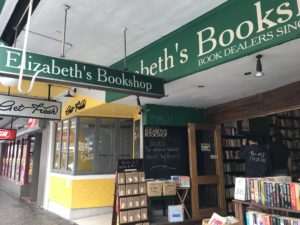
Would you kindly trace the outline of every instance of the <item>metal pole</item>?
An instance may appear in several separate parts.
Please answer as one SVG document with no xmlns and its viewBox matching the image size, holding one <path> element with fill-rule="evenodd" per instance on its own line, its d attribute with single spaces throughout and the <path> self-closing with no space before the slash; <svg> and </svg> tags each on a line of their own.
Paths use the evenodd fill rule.
<svg viewBox="0 0 300 225">
<path fill-rule="evenodd" d="M 66 33 L 67 17 L 67 12 L 69 8 L 70 10 L 70 6 L 66 5 L 65 6 L 65 16 L 64 25 L 63 38 L 62 49 L 62 53 L 61 57 L 64 58 L 65 58 L 65 47 L 66 37 Z"/>
<path fill-rule="evenodd" d="M 48 100 L 52 99 L 51 98 L 51 86 L 52 85 L 48 84 Z"/>
<path fill-rule="evenodd" d="M 123 28 L 124 40 L 124 70 L 127 71 L 128 70 L 127 65 L 127 55 L 126 46 L 127 48 L 126 43 L 126 34 L 127 28 L 125 27 Z"/>
</svg>

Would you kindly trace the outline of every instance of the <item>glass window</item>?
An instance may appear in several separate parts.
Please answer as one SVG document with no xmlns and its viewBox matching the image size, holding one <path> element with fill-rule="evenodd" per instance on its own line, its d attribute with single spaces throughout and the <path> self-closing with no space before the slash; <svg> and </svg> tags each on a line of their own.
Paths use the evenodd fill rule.
<svg viewBox="0 0 300 225">
<path fill-rule="evenodd" d="M 97 133 L 97 164 L 97 173 L 110 173 L 114 170 L 113 165 L 113 159 L 116 147 L 116 142 L 114 141 L 115 131 L 115 119 L 102 119 L 101 118 L 99 131 Z"/>
<path fill-rule="evenodd" d="M 80 171 L 93 171 L 94 169 L 94 154 L 96 123 L 96 118 L 81 117 L 80 119 L 78 133 L 78 155 L 77 170 Z"/>
<path fill-rule="evenodd" d="M 54 155 L 53 168 L 55 169 L 59 169 L 60 161 L 60 157 L 61 141 L 61 127 L 62 123 L 57 123 L 56 136 L 55 150 Z"/>
<path fill-rule="evenodd" d="M 76 132 L 76 118 L 74 118 L 70 120 L 70 126 L 69 143 L 68 161 L 68 166 L 67 170 L 72 171 L 74 171 L 74 156 L 75 150 Z"/>
<path fill-rule="evenodd" d="M 60 169 L 65 170 L 66 170 L 67 157 L 68 143 L 68 132 L 69 124 L 69 120 L 65 120 L 64 122 L 63 120 L 62 137 L 62 141 L 61 150 Z"/>
</svg>

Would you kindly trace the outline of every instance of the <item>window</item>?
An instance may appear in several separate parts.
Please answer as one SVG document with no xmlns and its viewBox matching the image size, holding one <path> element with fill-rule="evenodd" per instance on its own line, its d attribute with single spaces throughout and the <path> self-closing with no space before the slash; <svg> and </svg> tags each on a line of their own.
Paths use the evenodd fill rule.
<svg viewBox="0 0 300 225">
<path fill-rule="evenodd" d="M 53 169 L 63 173 L 82 174 L 110 174 L 115 172 L 117 159 L 122 158 L 132 158 L 133 148 L 133 121 L 129 119 L 101 118 L 91 117 L 76 117 L 58 123 L 56 130 L 56 139 L 53 163 Z"/>
<path fill-rule="evenodd" d="M 78 151 L 78 159 L 77 170 L 80 171 L 88 171 L 92 172 L 94 168 L 93 169 L 94 154 L 95 138 L 96 118 L 81 117 L 80 120 L 79 124 Z"/>
</svg>

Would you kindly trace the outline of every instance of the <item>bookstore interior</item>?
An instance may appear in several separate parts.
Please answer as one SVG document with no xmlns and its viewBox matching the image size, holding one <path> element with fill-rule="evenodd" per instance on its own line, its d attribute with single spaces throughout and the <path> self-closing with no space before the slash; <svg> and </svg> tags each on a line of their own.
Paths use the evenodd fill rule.
<svg viewBox="0 0 300 225">
<path fill-rule="evenodd" d="M 225 192 L 227 215 L 234 215 L 241 225 L 266 224 L 279 225 L 296 224 L 300 224 L 300 123 L 300 110 L 293 110 L 278 113 L 266 116 L 237 121 L 223 123 L 221 129 L 221 135 L 223 158 Z M 245 174 L 246 167 L 245 160 L 241 155 L 243 140 L 255 136 L 260 143 L 269 155 L 270 161 L 270 165 L 266 177 L 246 177 Z M 277 168 L 286 168 L 283 174 L 281 170 Z M 276 174 L 271 171 L 281 171 Z M 255 155 L 249 156 L 255 158 Z"/>
</svg>

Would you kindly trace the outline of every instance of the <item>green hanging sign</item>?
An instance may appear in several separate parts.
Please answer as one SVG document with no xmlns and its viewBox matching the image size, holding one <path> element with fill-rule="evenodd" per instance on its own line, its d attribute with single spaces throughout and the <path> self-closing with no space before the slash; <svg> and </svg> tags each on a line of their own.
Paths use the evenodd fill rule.
<svg viewBox="0 0 300 225">
<path fill-rule="evenodd" d="M 228 1 L 211 11 L 189 23 L 129 56 L 127 61 L 127 65 L 130 70 L 146 75 L 164 78 L 168 82 L 178 79 L 245 56 L 300 37 L 300 0 L 228 0 Z M 107 93 L 106 99 L 109 102 L 125 96 L 114 93 Z M 111 66 L 118 69 L 122 66 L 121 61 Z"/>
<path fill-rule="evenodd" d="M 164 96 L 164 79 L 156 77 L 147 76 L 126 71 L 119 70 L 97 65 L 68 60 L 60 58 L 56 58 L 28 52 L 26 54 L 26 62 L 24 72 L 24 78 L 29 79 L 38 71 L 40 72 L 37 77 L 38 80 L 50 83 L 56 83 L 86 88 L 114 91 L 130 94 L 149 97 L 159 98 Z M 0 73 L 14 78 L 18 77 L 20 70 L 22 50 L 3 46 L 0 46 Z"/>
</svg>

